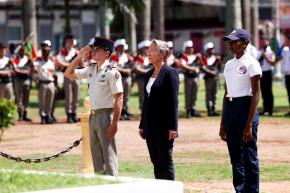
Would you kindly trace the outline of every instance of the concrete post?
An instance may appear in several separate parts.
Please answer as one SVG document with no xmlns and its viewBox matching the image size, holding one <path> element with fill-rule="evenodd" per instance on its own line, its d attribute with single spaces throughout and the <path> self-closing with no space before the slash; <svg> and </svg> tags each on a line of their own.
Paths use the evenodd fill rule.
<svg viewBox="0 0 290 193">
<path fill-rule="evenodd" d="M 80 128 L 81 126 L 82 136 L 82 157 L 83 165 L 82 172 L 86 174 L 93 174 L 94 172 L 93 163 L 92 158 L 90 145 L 89 130 L 89 123 L 88 125 L 90 113 L 89 97 L 86 97 L 84 101 L 84 109 L 83 113 L 78 113 L 79 118 L 80 116 L 81 121 L 79 124 Z"/>
</svg>

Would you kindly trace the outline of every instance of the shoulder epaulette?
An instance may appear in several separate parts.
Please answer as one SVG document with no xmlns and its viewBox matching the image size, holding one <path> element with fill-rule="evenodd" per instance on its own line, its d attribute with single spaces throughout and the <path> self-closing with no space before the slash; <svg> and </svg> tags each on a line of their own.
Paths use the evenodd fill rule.
<svg viewBox="0 0 290 193">
<path fill-rule="evenodd" d="M 115 62 L 119 62 L 119 58 L 121 58 L 117 55 L 112 55 L 110 59 L 110 60 Z"/>
<path fill-rule="evenodd" d="M 182 60 L 183 58 L 187 63 L 189 60 L 187 56 L 188 55 L 182 54 L 181 58 L 182 56 Z"/>
<path fill-rule="evenodd" d="M 61 55 L 63 56 L 67 56 L 68 54 L 68 53 L 67 49 L 63 48 L 61 48 Z"/>
<path fill-rule="evenodd" d="M 145 59 L 139 56 L 136 56 L 134 59 L 134 61 L 138 62 L 142 64 L 144 64 L 145 61 L 143 60 Z"/>
</svg>

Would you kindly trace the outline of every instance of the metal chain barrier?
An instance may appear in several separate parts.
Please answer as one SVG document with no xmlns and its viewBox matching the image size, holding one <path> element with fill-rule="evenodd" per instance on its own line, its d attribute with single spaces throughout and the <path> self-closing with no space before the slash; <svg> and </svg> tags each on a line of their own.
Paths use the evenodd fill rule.
<svg viewBox="0 0 290 193">
<path fill-rule="evenodd" d="M 78 146 L 82 140 L 82 138 L 78 139 L 80 140 L 77 140 L 70 146 L 64 150 L 58 153 L 51 156 L 46 157 L 42 158 L 26 159 L 20 158 L 22 157 L 17 157 L 4 153 L 0 151 L 0 156 L 4 157 L 4 158 L 18 162 L 33 163 L 37 163 L 46 162 L 60 157 L 69 152 L 74 148 Z"/>
</svg>

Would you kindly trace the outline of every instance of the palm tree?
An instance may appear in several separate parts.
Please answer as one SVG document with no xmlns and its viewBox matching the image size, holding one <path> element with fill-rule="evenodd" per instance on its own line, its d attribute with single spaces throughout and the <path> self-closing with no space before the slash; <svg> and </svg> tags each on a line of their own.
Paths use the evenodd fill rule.
<svg viewBox="0 0 290 193">
<path fill-rule="evenodd" d="M 137 39 L 136 36 L 136 26 L 138 22 L 137 18 L 136 17 L 135 10 L 138 12 L 142 12 L 145 6 L 144 5 L 142 0 L 107 0 L 107 6 L 111 8 L 112 9 L 114 13 L 119 12 L 123 13 L 125 23 L 124 30 L 126 37 L 129 41 L 129 48 L 131 52 L 135 52 L 136 50 Z M 105 25 L 109 26 L 109 22 Z"/>
<path fill-rule="evenodd" d="M 23 22 L 24 34 L 24 38 L 28 37 L 32 32 L 33 34 L 32 41 L 35 46 L 36 50 L 37 48 L 37 32 L 36 13 L 36 4 L 35 0 L 25 0 L 27 1 L 22 0 L 22 6 Z"/>
<path fill-rule="evenodd" d="M 243 28 L 250 32 L 251 30 L 251 0 L 242 0 L 242 14 Z"/>
<path fill-rule="evenodd" d="M 154 24 L 154 36 L 158 39 L 162 39 L 163 41 L 165 36 L 164 32 L 165 30 L 165 26 L 164 19 L 165 21 L 164 10 L 164 0 L 155 0 L 154 3 L 154 19 L 155 17 Z"/>
<path fill-rule="evenodd" d="M 151 25 L 151 0 L 143 0 L 144 7 L 142 11 L 143 12 L 138 13 L 137 16 L 138 20 L 137 31 L 140 33 L 137 33 L 137 40 L 140 41 L 147 39 L 150 39 Z"/>
<path fill-rule="evenodd" d="M 241 18 L 241 4 L 240 0 L 226 0 L 226 32 L 228 33 L 232 31 L 233 29 L 240 28 L 242 27 Z"/>
</svg>

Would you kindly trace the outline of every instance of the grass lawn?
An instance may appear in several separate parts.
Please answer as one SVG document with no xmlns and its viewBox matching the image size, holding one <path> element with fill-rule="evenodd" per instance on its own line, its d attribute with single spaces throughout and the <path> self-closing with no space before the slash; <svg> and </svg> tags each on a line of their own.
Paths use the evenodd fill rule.
<svg viewBox="0 0 290 193">
<path fill-rule="evenodd" d="M 84 186 L 117 183 L 117 181 L 107 180 L 102 179 L 98 177 L 90 178 L 85 178 L 79 177 L 75 175 L 68 176 L 64 176 L 49 174 L 42 175 L 38 174 L 25 174 L 21 172 L 6 172 L 0 171 L 0 193 L 11 193 L 29 191 L 43 190 L 57 188 L 77 187 Z"/>
<path fill-rule="evenodd" d="M 210 152 L 188 152 L 186 153 L 177 153 L 174 155 L 175 163 L 175 171 L 177 180 L 180 180 L 184 182 L 202 182 L 214 180 L 231 180 L 231 170 L 229 166 L 228 157 L 226 153 Z M 75 173 L 79 173 L 82 161 L 80 156 L 76 155 L 66 155 L 58 159 L 43 163 L 37 164 L 29 164 L 12 162 L 4 159 L 0 159 L 0 169 L 8 169 L 17 171 L 22 170 L 49 171 L 47 172 Z M 140 177 L 153 178 L 153 169 L 151 163 L 141 163 L 129 162 L 124 160 L 120 160 L 119 176 L 125 176 Z M 265 166 L 261 165 L 261 181 L 273 181 L 290 180 L 290 165 L 281 166 L 277 165 Z M 184 163 L 178 159 L 184 158 L 184 155 L 193 155 L 193 154 L 199 157 L 199 163 Z M 40 157 L 44 155 L 33 155 L 30 157 Z"/>
<path fill-rule="evenodd" d="M 0 193 L 8 193 L 32 190 L 66 187 L 70 186 L 95 185 L 101 183 L 101 184 L 109 182 L 98 179 L 83 179 L 74 177 L 41 176 L 34 174 L 24 174 L 17 172 L 21 170 L 30 170 L 54 172 L 69 173 L 79 173 L 82 161 L 80 156 L 72 155 L 65 155 L 59 159 L 53 160 L 49 162 L 37 164 L 28 164 L 11 162 L 0 158 L 0 169 L 8 169 L 16 172 L 0 172 Z M 228 155 L 224 153 L 214 152 L 199 152 L 177 153 L 174 155 L 175 161 L 176 178 L 186 183 L 195 182 L 204 182 L 214 180 L 231 180 L 231 173 L 230 164 L 228 160 Z M 120 160 L 119 176 L 146 177 L 153 178 L 153 171 L 151 163 L 141 163 L 129 162 L 125 160 Z M 274 114 L 273 118 L 279 120 L 289 119 L 282 116 L 289 110 L 286 90 L 282 82 L 275 82 L 273 86 L 275 105 Z M 290 166 L 269 165 L 265 166 L 261 165 L 261 181 L 275 181 L 290 180 Z M 129 103 L 130 111 L 137 116 L 140 116 L 136 85 L 134 85 Z M 31 117 L 38 117 L 38 109 L 37 92 L 34 88 L 31 92 L 29 115 Z M 205 105 L 205 95 L 204 82 L 201 80 L 198 96 L 197 105 L 197 109 L 205 114 L 206 110 Z M 184 104 L 184 86 L 182 82 L 180 86 L 179 103 L 179 113 L 182 118 L 185 115 Z M 55 113 L 56 117 L 65 118 L 64 107 L 64 100 L 57 101 Z M 197 155 L 202 160 L 197 163 L 185 163 L 179 160 L 189 155 Z M 217 110 L 221 110 L 223 91 L 222 85 L 218 91 L 217 104 Z M 82 101 L 87 94 L 86 85 L 82 85 L 81 100 Z M 28 157 L 41 157 L 46 155 L 31 155 Z M 79 112 L 82 112 L 82 102 L 81 102 Z M 209 119 L 220 119 L 218 116 Z M 269 117 L 263 117 L 261 119 L 269 119 Z M 261 109 L 262 100 L 259 105 Z"/>
<path fill-rule="evenodd" d="M 280 82 L 274 82 L 273 86 L 274 100 L 274 117 L 282 117 L 288 111 L 289 107 L 286 89 L 283 82 L 279 81 Z M 129 102 L 129 108 L 131 112 L 137 116 L 140 116 L 138 97 L 137 85 L 134 84 Z M 204 82 L 205 81 L 201 80 L 197 100 L 196 109 L 206 114 L 205 99 L 205 91 Z M 34 87 L 31 92 L 30 101 L 30 108 L 28 109 L 30 117 L 38 117 L 38 106 L 37 91 Z M 181 118 L 185 116 L 185 107 L 184 85 L 182 80 L 180 85 L 179 98 L 179 114 Z M 56 106 L 55 113 L 56 117 L 65 117 L 64 106 L 64 100 L 58 100 Z M 219 111 L 221 110 L 223 94 L 224 94 L 223 86 L 223 80 L 220 80 L 220 86 L 218 91 L 217 100 L 217 110 Z M 79 108 L 78 112 L 82 112 L 83 104 L 83 100 L 87 95 L 87 85 L 82 83 L 80 98 Z M 259 109 L 263 108 L 262 107 L 262 99 L 260 100 Z"/>
</svg>

